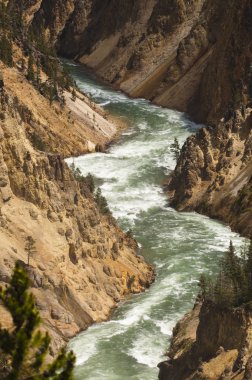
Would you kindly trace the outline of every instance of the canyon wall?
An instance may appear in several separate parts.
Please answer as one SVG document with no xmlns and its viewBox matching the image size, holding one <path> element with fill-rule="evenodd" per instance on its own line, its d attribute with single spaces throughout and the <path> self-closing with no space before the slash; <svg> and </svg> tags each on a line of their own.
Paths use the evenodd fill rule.
<svg viewBox="0 0 252 380">
<path fill-rule="evenodd" d="M 102 108 L 95 104 L 84 94 L 71 88 L 63 90 L 60 100 L 44 96 L 42 89 L 38 84 L 48 83 L 48 77 L 34 59 L 30 68 L 40 79 L 28 80 L 29 60 L 31 55 L 38 58 L 42 53 L 36 49 L 35 41 L 28 45 L 26 33 L 20 34 L 7 29 L 6 33 L 11 40 L 13 63 L 8 67 L 0 61 L 0 266 L 0 285 L 5 286 L 10 280 L 13 269 L 17 261 L 28 271 L 31 282 L 31 291 L 35 295 L 36 303 L 43 321 L 43 329 L 48 330 L 52 338 L 51 355 L 55 354 L 68 340 L 93 323 L 106 320 L 116 306 L 126 295 L 143 291 L 150 285 L 154 277 L 153 270 L 140 255 L 137 243 L 130 234 L 126 234 L 120 229 L 112 215 L 101 208 L 87 180 L 76 177 L 66 164 L 63 158 L 102 150 L 115 137 L 119 129 Z M 23 1 L 24 18 L 24 28 L 28 29 L 35 20 L 35 15 L 43 9 L 45 16 L 41 31 L 51 39 L 59 33 L 65 22 L 71 9 L 71 2 L 60 4 L 65 13 L 54 3 L 55 7 L 49 8 L 42 1 Z M 28 265 L 26 242 L 30 236 L 35 240 L 34 248 Z M 0 318 L 3 326 L 9 322 L 5 311 L 0 304 Z M 48 29 L 46 25 L 46 17 L 50 14 L 55 16 L 55 24 Z M 16 2 L 10 0 L 8 6 L 15 6 Z M 57 57 L 48 57 L 53 62 Z"/>
<path fill-rule="evenodd" d="M 252 368 L 251 364 L 252 360 L 251 331 L 251 305 L 230 310 L 218 307 L 207 301 L 202 304 L 196 303 L 193 310 L 184 317 L 176 326 L 173 332 L 173 336 L 169 352 L 169 359 L 159 364 L 160 371 L 159 380 L 180 380 L 184 379 L 203 380 L 228 380 L 232 379 L 239 380 L 249 380 L 252 376 Z"/>
<path fill-rule="evenodd" d="M 195 120 L 211 126 L 186 142 L 176 169 L 169 181 L 167 189 L 172 199 L 172 205 L 181 210 L 190 210 L 195 209 L 226 221 L 236 230 L 246 235 L 251 235 L 251 186 L 250 182 L 251 140 L 252 73 L 251 54 L 252 29 L 250 20 L 252 16 L 252 0 L 222 2 L 214 0 L 145 0 L 131 1 L 69 0 L 63 6 L 60 0 L 54 2 L 34 0 L 26 3 L 35 11 L 33 17 L 29 19 L 32 28 L 43 23 L 51 41 L 56 44 L 59 54 L 75 59 L 93 69 L 99 77 L 134 97 L 145 97 L 157 104 L 189 113 Z"/>
<path fill-rule="evenodd" d="M 252 169 L 251 165 L 252 143 L 251 120 L 252 101 L 252 23 L 252 1 L 182 0 L 66 0 L 28 0 L 24 2 L 26 27 L 35 30 L 42 25 L 46 35 L 61 55 L 75 59 L 93 69 L 99 77 L 134 97 L 144 97 L 159 105 L 189 113 L 195 120 L 208 125 L 186 141 L 174 172 L 166 185 L 173 205 L 181 210 L 196 210 L 224 220 L 244 235 L 251 236 L 252 218 Z M 2 200 L 1 229 L 3 248 L 1 281 L 8 281 L 14 261 L 18 258 L 25 262 L 24 239 L 34 230 L 38 253 L 33 257 L 30 271 L 40 309 L 57 345 L 94 321 L 103 320 L 123 294 L 141 290 L 151 282 L 152 270 L 135 253 L 135 242 L 120 231 L 113 220 L 101 214 L 87 190 L 76 183 L 60 156 L 38 151 L 31 146 L 31 137 L 36 129 L 53 152 L 67 155 L 92 150 L 99 144 L 100 135 L 89 127 L 83 129 L 88 121 L 84 116 L 79 126 L 77 116 L 70 123 L 81 131 L 82 143 L 74 135 L 74 126 L 69 132 L 69 116 L 55 106 L 54 113 L 65 121 L 57 124 L 49 116 L 37 115 L 35 103 L 30 117 L 23 107 L 21 97 L 10 84 L 3 99 L 4 113 L 1 124 L 3 130 L 1 143 L 3 180 L 1 187 Z M 242 307 L 230 313 L 207 304 L 197 306 L 175 329 L 170 355 L 171 360 L 160 365 L 160 379 L 251 379 L 251 311 Z M 77 110 L 68 95 L 68 108 Z M 32 91 L 23 78 L 21 84 Z M 102 138 L 104 144 L 110 138 L 105 134 Z M 84 100 L 93 113 L 93 105 Z M 84 102 L 80 93 L 77 102 Z M 41 234 L 42 224 L 46 235 Z M 57 138 L 62 132 L 63 140 Z"/>
<path fill-rule="evenodd" d="M 154 0 L 126 1 L 95 1 L 75 2 L 75 9 L 71 14 L 58 40 L 59 53 L 76 59 L 94 69 L 99 76 L 131 95 L 147 98 L 160 105 L 188 112 L 196 119 L 205 122 L 216 120 L 231 106 L 238 105 L 242 96 L 246 97 L 248 89 L 245 83 L 250 75 L 250 34 L 251 2 L 247 0 L 238 3 L 233 0 L 222 2 L 211 0 L 168 0 L 162 1 Z"/>
<path fill-rule="evenodd" d="M 103 213 L 86 183 L 77 181 L 63 159 L 64 154 L 77 154 L 85 151 L 88 125 L 78 124 L 73 111 L 66 106 L 60 110 L 56 102 L 52 105 L 14 68 L 6 68 L 0 65 L 4 80 L 4 86 L 0 94 L 0 239 L 0 285 L 8 283 L 14 266 L 17 260 L 26 268 L 31 279 L 31 290 L 35 294 L 37 304 L 45 326 L 53 338 L 52 354 L 57 350 L 62 344 L 92 323 L 106 320 L 117 303 L 127 294 L 143 291 L 153 281 L 153 271 L 138 254 L 137 242 L 120 230 L 112 216 Z M 31 235 L 35 241 L 35 251 L 27 266 L 26 238 Z M 43 151 L 38 148 L 35 136 L 39 136 L 40 144 L 48 148 Z M 85 109 L 89 105 L 79 99 Z M 71 121 L 67 117 L 71 110 Z M 104 138 L 101 132 L 101 142 Z"/>
</svg>

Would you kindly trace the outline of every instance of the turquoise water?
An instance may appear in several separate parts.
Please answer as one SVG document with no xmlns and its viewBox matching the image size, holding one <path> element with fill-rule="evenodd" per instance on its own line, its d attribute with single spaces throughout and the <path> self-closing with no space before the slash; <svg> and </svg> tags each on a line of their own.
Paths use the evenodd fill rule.
<svg viewBox="0 0 252 380">
<path fill-rule="evenodd" d="M 197 280 L 202 272 L 213 273 L 217 268 L 219 259 L 227 248 L 231 238 L 237 247 L 241 246 L 243 240 L 226 226 L 216 221 L 195 213 L 179 213 L 170 208 L 161 186 L 165 177 L 174 168 L 175 164 L 170 148 L 175 136 L 181 143 L 200 127 L 192 123 L 183 113 L 157 107 L 142 99 L 131 100 L 123 94 L 99 83 L 80 66 L 72 63 L 67 63 L 80 88 L 87 93 L 107 110 L 125 119 L 129 126 L 119 141 L 111 147 L 108 153 L 98 153 L 77 158 L 75 162 L 84 175 L 90 172 L 94 175 L 109 203 L 110 208 L 124 230 L 131 228 L 142 248 L 141 254 L 156 267 L 157 275 L 156 281 L 150 289 L 143 294 L 134 297 L 120 305 L 109 322 L 93 326 L 71 341 L 70 346 L 77 356 L 76 380 L 157 380 L 158 373 L 157 364 L 166 357 L 162 356 L 167 349 L 173 327 L 181 316 L 192 307 L 197 291 Z"/>
</svg>

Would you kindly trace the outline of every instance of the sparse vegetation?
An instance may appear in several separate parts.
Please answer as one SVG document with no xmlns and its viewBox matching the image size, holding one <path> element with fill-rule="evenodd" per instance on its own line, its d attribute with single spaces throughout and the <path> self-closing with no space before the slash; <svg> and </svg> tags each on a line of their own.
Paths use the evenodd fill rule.
<svg viewBox="0 0 252 380">
<path fill-rule="evenodd" d="M 75 88 L 76 85 L 71 76 L 62 66 L 50 41 L 46 38 L 43 24 L 36 28 L 38 29 L 23 28 L 23 10 L 21 1 L 11 1 L 7 2 L 0 0 L 0 58 L 7 66 L 13 66 L 13 54 L 12 45 L 15 42 L 22 47 L 27 59 L 23 61 L 22 65 L 18 65 L 19 69 L 24 71 L 28 80 L 39 90 L 42 95 L 49 99 L 51 105 L 54 99 L 62 104 L 65 104 L 64 94 L 64 90 L 70 90 L 72 87 L 72 93 L 76 95 Z M 48 76 L 42 83 L 41 77 L 41 70 Z"/>
<path fill-rule="evenodd" d="M 75 102 L 77 97 L 75 88 L 73 88 L 72 93 L 72 98 L 71 99 Z"/>
<path fill-rule="evenodd" d="M 132 230 L 130 228 L 126 233 L 126 237 L 130 239 L 134 239 L 134 235 Z"/>
<path fill-rule="evenodd" d="M 88 173 L 88 174 L 85 178 L 85 182 L 89 189 L 91 193 L 94 193 L 95 189 L 95 185 L 94 178 L 92 175 L 93 174 Z"/>
<path fill-rule="evenodd" d="M 75 165 L 74 160 L 69 166 L 72 172 L 74 177 L 78 182 L 83 183 L 86 185 L 91 193 L 94 194 L 94 198 L 96 202 L 101 213 L 105 214 L 109 214 L 112 212 L 110 212 L 108 204 L 106 198 L 103 196 L 100 188 L 97 188 L 96 192 L 95 193 L 95 188 L 94 177 L 89 173 L 86 177 L 82 175 L 81 170 Z"/>
<path fill-rule="evenodd" d="M 179 144 L 179 142 L 177 138 L 174 138 L 174 142 L 170 145 L 170 148 L 174 158 L 176 161 L 177 163 L 180 155 L 181 148 Z"/>
<path fill-rule="evenodd" d="M 127 286 L 130 291 L 132 287 L 132 286 L 134 283 L 135 279 L 135 275 L 132 275 L 131 277 L 130 275 L 127 281 Z"/>
<path fill-rule="evenodd" d="M 33 132 L 30 136 L 31 144 L 32 142 L 33 147 L 41 151 L 45 152 L 47 150 L 47 146 L 46 144 L 43 140 L 40 135 L 35 132 Z"/>
<path fill-rule="evenodd" d="M 106 198 L 103 196 L 100 188 L 98 188 L 95 194 L 95 199 L 101 213 L 106 214 L 110 214 L 110 212 L 108 204 Z"/>
<path fill-rule="evenodd" d="M 35 300 L 32 294 L 28 293 L 29 280 L 27 275 L 20 265 L 16 265 L 14 272 L 9 285 L 5 288 L 0 288 L 0 298 L 1 302 L 12 318 L 13 324 L 13 328 L 8 330 L 0 326 L 0 378 L 3 380 L 26 380 L 30 379 L 37 380 L 72 380 L 75 357 L 72 352 L 67 353 L 64 348 L 51 364 L 46 364 L 46 360 L 50 343 L 50 338 L 48 333 L 42 333 L 38 328 L 41 322 L 40 316 L 35 306 Z"/>
<path fill-rule="evenodd" d="M 91 173 L 87 173 L 89 174 L 87 176 L 83 176 L 80 169 L 75 165 L 74 160 L 71 165 L 70 163 L 70 168 L 76 181 L 80 182 L 81 183 L 85 183 L 91 193 L 93 194 L 95 190 L 95 185 L 94 178 Z"/>
<path fill-rule="evenodd" d="M 235 252 L 234 246 L 231 241 L 229 248 L 220 264 L 220 271 L 215 279 L 208 276 L 202 275 L 200 279 L 199 284 L 201 291 L 201 297 L 205 300 L 211 301 L 221 307 L 236 307 L 248 302 L 252 301 L 252 240 L 249 246 L 244 248 L 242 254 L 238 257 Z"/>
<path fill-rule="evenodd" d="M 31 257 L 37 253 L 35 243 L 35 241 L 32 236 L 27 236 L 25 243 L 25 250 L 27 253 L 27 262 L 28 268 L 30 265 L 30 261 Z"/>
<path fill-rule="evenodd" d="M 85 177 L 82 175 L 81 170 L 77 167 L 76 166 L 74 162 L 74 160 L 71 165 L 70 163 L 70 168 L 74 177 L 76 180 L 76 181 L 80 182 L 84 181 Z"/>
</svg>

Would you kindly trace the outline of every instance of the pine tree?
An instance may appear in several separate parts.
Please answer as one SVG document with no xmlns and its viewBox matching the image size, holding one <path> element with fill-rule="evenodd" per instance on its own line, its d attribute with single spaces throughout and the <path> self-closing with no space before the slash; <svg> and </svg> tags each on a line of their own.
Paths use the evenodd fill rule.
<svg viewBox="0 0 252 380">
<path fill-rule="evenodd" d="M 25 244 L 25 250 L 27 253 L 27 262 L 28 268 L 30 265 L 30 258 L 37 252 L 36 249 L 35 245 L 35 241 L 32 236 L 27 236 Z"/>
<path fill-rule="evenodd" d="M 12 67 L 13 65 L 13 59 L 12 44 L 10 40 L 7 36 L 8 35 L 2 35 L 4 36 L 0 37 L 0 60 L 2 60 L 7 66 Z"/>
<path fill-rule="evenodd" d="M 50 342 L 50 338 L 48 334 L 43 334 L 38 328 L 41 321 L 37 310 L 35 306 L 35 301 L 33 295 L 28 293 L 29 280 L 27 275 L 21 267 L 17 264 L 10 282 L 10 285 L 4 289 L 0 288 L 0 299 L 3 305 L 10 314 L 13 321 L 13 328 L 9 330 L 5 329 L 0 326 L 0 354 L 1 358 L 0 371 L 0 378 L 3 380 L 42 380 L 46 379 L 51 380 L 72 380 L 72 376 L 75 358 L 72 352 L 67 353 L 63 349 L 51 365 L 46 365 L 45 361 L 48 351 Z"/>
<path fill-rule="evenodd" d="M 76 95 L 76 91 L 74 87 L 72 90 L 72 99 L 75 103 L 77 96 Z"/>
<path fill-rule="evenodd" d="M 100 188 L 98 188 L 95 195 L 95 199 L 101 213 L 105 214 L 109 214 L 110 212 L 108 204 L 106 198 L 103 196 Z"/>
<path fill-rule="evenodd" d="M 36 86 L 39 87 L 41 83 L 41 73 L 40 64 L 38 60 L 37 65 L 36 77 L 35 82 L 36 80 Z"/>
<path fill-rule="evenodd" d="M 34 59 L 32 53 L 30 53 L 28 60 L 27 77 L 27 79 L 33 83 L 35 80 L 34 65 Z"/>
<path fill-rule="evenodd" d="M 74 177 L 76 181 L 81 182 L 86 178 L 82 175 L 82 174 L 80 169 L 75 165 L 74 160 L 71 165 L 70 163 L 70 168 Z"/>
<path fill-rule="evenodd" d="M 180 153 L 181 149 L 177 138 L 174 138 L 174 142 L 172 143 L 170 147 L 171 151 L 173 154 L 174 159 L 175 159 L 177 163 L 180 155 Z"/>
<path fill-rule="evenodd" d="M 236 299 L 236 300 L 239 304 L 239 300 L 242 295 L 244 283 L 244 278 L 242 269 L 240 261 L 238 257 L 236 256 L 234 247 L 232 241 L 230 241 L 230 245 L 228 250 L 226 253 L 223 264 L 225 275 L 225 276 L 231 280 L 231 283 L 235 293 Z"/>
<path fill-rule="evenodd" d="M 200 288 L 200 294 L 201 298 L 203 298 L 204 299 L 207 293 L 207 279 L 205 275 L 203 273 L 200 277 L 200 279 L 198 285 Z"/>
<path fill-rule="evenodd" d="M 87 185 L 91 193 L 94 193 L 95 189 L 95 184 L 93 175 L 91 173 L 87 173 L 89 174 L 85 177 L 86 186 Z"/>
<path fill-rule="evenodd" d="M 248 248 L 246 251 L 245 264 L 245 268 L 244 270 L 246 278 L 246 299 L 248 300 L 251 298 L 252 294 L 252 239 Z"/>
<path fill-rule="evenodd" d="M 201 295 L 205 293 L 204 299 L 210 300 L 219 306 L 230 307 L 234 307 L 239 306 L 247 302 L 252 302 L 252 243 L 251 241 L 249 247 L 245 246 L 240 257 L 237 256 L 232 242 L 230 242 L 229 248 L 220 263 L 221 269 L 216 279 L 212 281 L 213 286 L 209 280 L 204 277 L 200 279 L 199 285 L 201 288 Z"/>
</svg>

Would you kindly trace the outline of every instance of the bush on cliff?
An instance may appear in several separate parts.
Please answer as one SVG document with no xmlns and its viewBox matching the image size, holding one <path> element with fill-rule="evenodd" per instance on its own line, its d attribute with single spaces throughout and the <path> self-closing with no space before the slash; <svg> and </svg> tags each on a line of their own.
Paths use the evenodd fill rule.
<svg viewBox="0 0 252 380">
<path fill-rule="evenodd" d="M 221 307 L 236 307 L 252 301 L 252 240 L 249 246 L 245 247 L 244 248 L 241 256 L 237 256 L 232 242 L 231 242 L 228 250 L 220 263 L 220 271 L 215 279 L 208 276 L 202 275 L 200 279 L 199 285 L 201 289 L 200 296 L 205 300 L 211 301 Z"/>
<path fill-rule="evenodd" d="M 28 292 L 29 280 L 27 275 L 19 265 L 16 265 L 12 278 L 8 287 L 0 289 L 0 300 L 6 310 L 10 313 L 13 323 L 13 327 L 7 330 L 0 326 L 0 378 L 4 380 L 23 380 L 27 379 L 34 380 L 69 380 L 73 379 L 73 371 L 75 358 L 73 353 L 62 350 L 55 360 L 50 364 L 45 364 L 46 358 L 49 348 L 50 338 L 47 333 L 43 334 L 38 328 L 41 321 L 38 311 L 35 306 L 35 301 L 33 295 Z"/>
<path fill-rule="evenodd" d="M 95 195 L 95 199 L 101 213 L 106 214 L 110 214 L 110 212 L 108 204 L 106 198 L 103 196 L 100 188 L 98 188 Z"/>
<path fill-rule="evenodd" d="M 174 158 L 176 161 L 177 163 L 180 156 L 181 148 L 179 144 L 179 142 L 177 138 L 174 138 L 174 142 L 170 145 L 170 148 Z"/>
<path fill-rule="evenodd" d="M 70 90 L 75 91 L 76 84 L 67 70 L 61 64 L 57 57 L 56 52 L 51 41 L 46 36 L 44 25 L 37 25 L 34 27 L 25 28 L 23 23 L 24 13 L 22 1 L 17 0 L 9 1 L 0 0 L 0 60 L 8 66 L 14 66 L 12 46 L 16 43 L 23 51 L 28 58 L 27 64 L 23 58 L 22 70 L 25 70 L 26 65 L 27 78 L 40 92 L 44 96 L 49 100 L 51 105 L 54 100 L 59 101 L 62 106 L 65 103 L 64 90 Z M 43 83 L 40 74 L 41 69 L 47 75 L 47 79 Z"/>
</svg>

